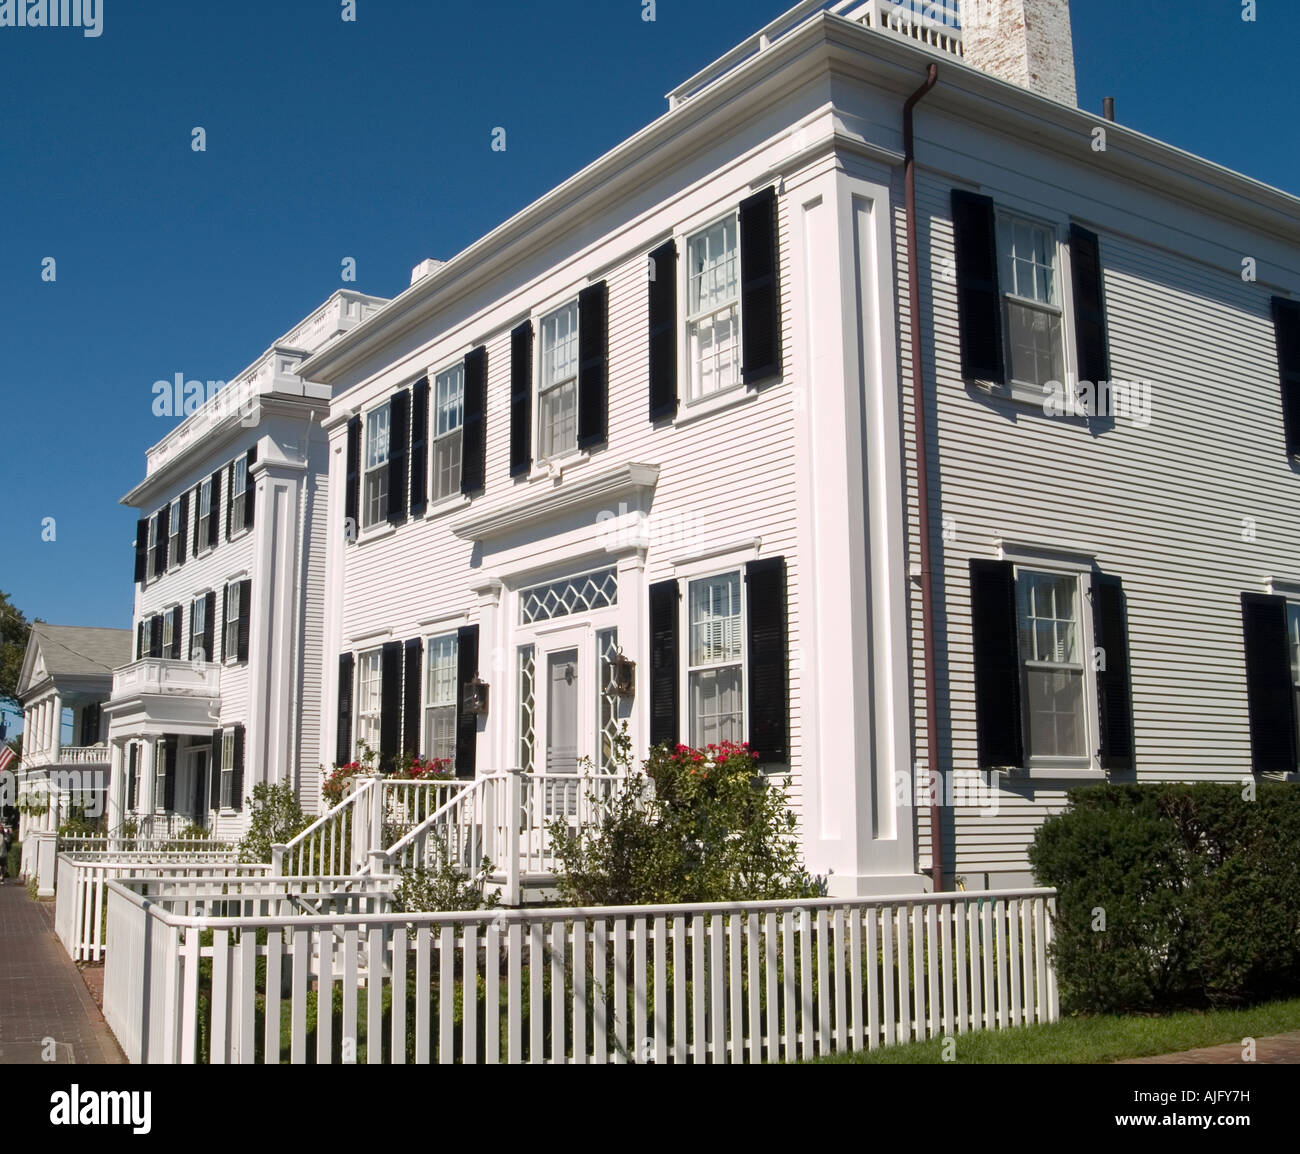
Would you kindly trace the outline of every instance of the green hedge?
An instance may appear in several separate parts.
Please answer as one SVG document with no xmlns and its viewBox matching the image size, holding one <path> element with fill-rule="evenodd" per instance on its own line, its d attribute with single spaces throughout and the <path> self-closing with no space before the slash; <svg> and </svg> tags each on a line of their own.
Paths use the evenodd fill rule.
<svg viewBox="0 0 1300 1154">
<path fill-rule="evenodd" d="M 1178 785 L 1106 785 L 1072 791 L 1066 811 L 1041 825 L 1029 854 L 1038 882 L 1059 890 L 1054 958 L 1063 1007 L 1070 1011 L 1107 1012 L 1246 1003 L 1300 992 L 1300 788 L 1280 783 Z"/>
</svg>

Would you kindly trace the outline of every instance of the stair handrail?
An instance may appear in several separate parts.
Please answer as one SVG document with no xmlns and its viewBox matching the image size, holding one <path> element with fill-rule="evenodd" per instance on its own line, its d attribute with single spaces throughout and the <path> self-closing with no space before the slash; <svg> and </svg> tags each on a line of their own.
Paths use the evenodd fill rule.
<svg viewBox="0 0 1300 1154">
<path fill-rule="evenodd" d="M 337 875 L 354 875 L 362 872 L 360 858 L 366 858 L 368 850 L 356 851 L 355 842 L 356 823 L 354 815 L 361 814 L 364 821 L 372 816 L 361 808 L 362 802 L 369 800 L 379 778 L 368 778 L 360 781 L 348 796 L 284 844 L 272 846 L 272 871 L 274 876 L 308 876 L 314 873 Z M 310 855 L 319 846 L 322 862 L 314 863 Z M 309 865 L 329 866 L 321 869 L 304 869 L 304 860 Z M 344 837 L 338 836 L 345 824 L 349 826 Z M 331 839 L 327 836 L 331 833 L 336 835 Z"/>
</svg>

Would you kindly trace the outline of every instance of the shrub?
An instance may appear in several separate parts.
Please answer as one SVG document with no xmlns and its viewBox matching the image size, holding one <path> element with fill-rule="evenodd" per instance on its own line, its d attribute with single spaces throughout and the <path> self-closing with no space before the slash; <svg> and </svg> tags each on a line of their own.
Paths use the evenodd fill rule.
<svg viewBox="0 0 1300 1154">
<path fill-rule="evenodd" d="M 465 877 L 450 861 L 444 843 L 434 838 L 434 865 L 417 867 L 399 871 L 399 883 L 394 893 L 395 909 L 401 912 L 459 912 L 497 907 L 501 901 L 499 892 L 485 893 L 493 867 L 487 859 L 483 860 L 477 873 L 471 877 Z"/>
<path fill-rule="evenodd" d="M 174 837 L 163 845 L 163 851 L 180 851 L 205 848 L 200 843 L 205 843 L 211 841 L 211 833 L 207 828 L 194 823 L 190 823 L 179 831 Z"/>
<path fill-rule="evenodd" d="M 1055 886 L 1059 894 L 1053 955 L 1064 1007 L 1074 1011 L 1107 1012 L 1250 1002 L 1300 990 L 1300 857 L 1300 795 L 1288 785 L 1265 783 L 1248 787 L 1206 783 L 1194 785 L 1109 785 L 1073 791 L 1066 810 L 1041 826 L 1028 855 L 1040 884 Z"/>
<path fill-rule="evenodd" d="M 20 842 L 14 841 L 10 847 L 5 865 L 6 869 L 6 877 L 19 877 L 21 870 L 21 858 L 22 848 Z"/>
<path fill-rule="evenodd" d="M 241 862 L 268 862 L 272 860 L 271 849 L 272 845 L 285 843 L 311 823 L 304 814 L 291 785 L 287 783 L 273 784 L 260 783 L 254 787 L 250 802 L 250 821 L 248 831 L 239 843 L 239 858 Z"/>
<path fill-rule="evenodd" d="M 625 729 L 616 742 L 616 761 L 629 772 L 595 825 L 573 830 L 563 819 L 552 823 L 549 830 L 561 864 L 556 884 L 562 901 L 577 905 L 605 905 L 793 899 L 819 895 L 825 887 L 805 869 L 796 839 L 796 817 L 789 805 L 788 784 L 763 774 L 747 745 L 727 742 L 701 750 L 663 745 L 652 750 L 642 772 L 631 771 L 630 743 Z"/>
</svg>

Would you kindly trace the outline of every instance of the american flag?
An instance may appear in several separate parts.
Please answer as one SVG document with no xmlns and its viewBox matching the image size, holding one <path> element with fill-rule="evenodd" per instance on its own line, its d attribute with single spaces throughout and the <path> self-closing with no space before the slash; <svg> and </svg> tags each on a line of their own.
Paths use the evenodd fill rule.
<svg viewBox="0 0 1300 1154">
<path fill-rule="evenodd" d="M 6 745 L 0 748 L 0 772 L 7 770 L 12 762 L 16 760 L 16 755 L 13 749 Z"/>
</svg>

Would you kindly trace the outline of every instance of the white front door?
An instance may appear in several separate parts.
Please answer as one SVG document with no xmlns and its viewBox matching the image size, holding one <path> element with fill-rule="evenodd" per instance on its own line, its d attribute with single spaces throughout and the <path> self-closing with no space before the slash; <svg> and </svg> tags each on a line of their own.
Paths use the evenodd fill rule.
<svg viewBox="0 0 1300 1154">
<path fill-rule="evenodd" d="M 577 773 L 580 743 L 580 704 L 583 681 L 580 671 L 580 652 L 578 648 L 549 651 L 546 655 L 546 693 L 547 739 L 545 749 L 545 771 L 549 774 L 572 774 Z"/>
<path fill-rule="evenodd" d="M 545 801 L 545 816 L 576 815 L 580 785 L 577 776 L 582 762 L 595 756 L 595 689 L 591 671 L 595 659 L 592 629 L 584 625 L 540 633 L 536 640 L 537 649 L 535 709 L 538 757 L 535 772 L 544 777 L 539 784 Z"/>
</svg>

